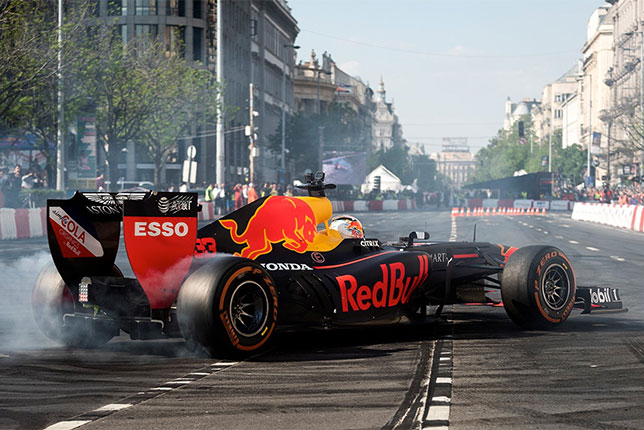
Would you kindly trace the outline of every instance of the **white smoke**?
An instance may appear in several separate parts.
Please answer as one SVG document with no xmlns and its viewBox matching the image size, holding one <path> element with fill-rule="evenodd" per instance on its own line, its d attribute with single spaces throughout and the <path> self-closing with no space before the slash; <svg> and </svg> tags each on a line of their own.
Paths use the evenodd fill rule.
<svg viewBox="0 0 644 430">
<path fill-rule="evenodd" d="M 41 252 L 36 254 L 20 258 L 14 261 L 0 261 L 0 351 L 4 352 L 30 348 L 40 348 L 46 345 L 54 345 L 54 343 L 45 337 L 38 328 L 33 316 L 31 304 L 31 295 L 34 284 L 40 270 L 52 261 L 49 252 Z"/>
</svg>

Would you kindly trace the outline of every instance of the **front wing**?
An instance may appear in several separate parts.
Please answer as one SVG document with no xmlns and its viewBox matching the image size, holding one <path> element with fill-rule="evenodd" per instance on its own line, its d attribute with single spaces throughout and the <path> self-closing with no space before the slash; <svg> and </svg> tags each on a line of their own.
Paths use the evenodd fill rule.
<svg viewBox="0 0 644 430">
<path fill-rule="evenodd" d="M 582 314 L 587 314 L 601 312 L 624 312 L 629 309 L 624 308 L 619 294 L 619 290 L 615 288 L 605 287 L 584 287 L 578 286 L 576 291 L 575 308 L 583 309 Z"/>
</svg>

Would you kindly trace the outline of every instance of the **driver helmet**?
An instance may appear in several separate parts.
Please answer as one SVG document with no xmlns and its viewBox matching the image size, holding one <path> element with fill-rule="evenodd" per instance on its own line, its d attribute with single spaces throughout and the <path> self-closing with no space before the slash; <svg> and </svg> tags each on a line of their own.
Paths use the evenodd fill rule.
<svg viewBox="0 0 644 430">
<path fill-rule="evenodd" d="M 329 227 L 339 232 L 340 236 L 343 238 L 348 238 L 352 239 L 359 238 L 364 238 L 364 230 L 360 221 L 356 218 L 352 216 L 346 215 L 337 216 L 332 219 L 329 225 Z"/>
</svg>

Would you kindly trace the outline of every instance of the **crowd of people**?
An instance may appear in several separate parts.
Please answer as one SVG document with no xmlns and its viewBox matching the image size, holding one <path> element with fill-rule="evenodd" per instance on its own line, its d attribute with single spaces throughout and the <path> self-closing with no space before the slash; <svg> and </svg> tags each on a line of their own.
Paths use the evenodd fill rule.
<svg viewBox="0 0 644 430">
<path fill-rule="evenodd" d="M 283 189 L 282 186 L 275 183 L 265 183 L 259 187 L 252 183 L 244 184 L 236 184 L 227 186 L 223 184 L 211 183 L 205 188 L 204 199 L 207 202 L 213 202 L 215 214 L 221 215 L 237 209 L 262 197 L 273 195 L 278 195 L 293 196 L 293 189 L 290 185 Z"/>
<path fill-rule="evenodd" d="M 600 188 L 590 187 L 580 191 L 579 200 L 594 202 L 621 204 L 641 205 L 644 204 L 644 187 L 640 184 L 635 184 L 628 186 L 615 186 L 611 187 L 606 184 Z"/>
<path fill-rule="evenodd" d="M 20 165 L 16 165 L 11 172 L 6 168 L 0 169 L 0 207 L 14 208 L 31 207 L 32 203 L 30 199 L 30 192 L 22 196 L 19 193 L 24 190 L 42 189 L 46 187 L 46 175 L 40 170 L 35 168 L 25 173 Z"/>
</svg>

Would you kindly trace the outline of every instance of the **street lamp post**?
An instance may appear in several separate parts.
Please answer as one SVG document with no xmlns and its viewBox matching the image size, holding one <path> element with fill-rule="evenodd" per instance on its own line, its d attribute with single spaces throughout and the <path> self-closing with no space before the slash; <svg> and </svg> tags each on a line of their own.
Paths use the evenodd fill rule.
<svg viewBox="0 0 644 430">
<path fill-rule="evenodd" d="M 285 160 L 285 155 L 286 151 L 285 144 L 286 132 L 285 134 L 286 120 L 286 109 L 285 111 L 286 103 L 286 52 L 288 48 L 298 49 L 300 46 L 289 44 L 283 44 L 282 58 L 283 65 L 282 76 L 282 94 L 281 117 L 281 168 L 282 172 L 285 172 L 286 165 Z"/>
</svg>

